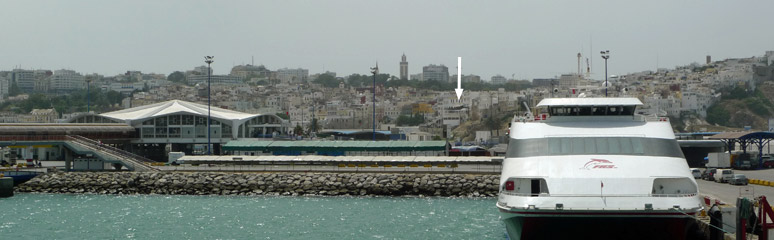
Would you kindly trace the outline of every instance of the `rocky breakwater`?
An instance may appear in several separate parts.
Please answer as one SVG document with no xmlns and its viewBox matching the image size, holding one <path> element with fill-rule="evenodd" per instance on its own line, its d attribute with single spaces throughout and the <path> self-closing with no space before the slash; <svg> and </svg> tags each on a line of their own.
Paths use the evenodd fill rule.
<svg viewBox="0 0 774 240">
<path fill-rule="evenodd" d="M 163 172 L 150 173 L 140 172 L 60 172 L 41 175 L 17 187 L 17 192 L 117 194 L 166 194 L 189 195 L 345 195 L 356 196 L 369 195 L 400 196 L 409 195 L 442 196 L 490 197 L 497 196 L 499 175 L 455 174 L 375 173 L 265 173 Z"/>
</svg>

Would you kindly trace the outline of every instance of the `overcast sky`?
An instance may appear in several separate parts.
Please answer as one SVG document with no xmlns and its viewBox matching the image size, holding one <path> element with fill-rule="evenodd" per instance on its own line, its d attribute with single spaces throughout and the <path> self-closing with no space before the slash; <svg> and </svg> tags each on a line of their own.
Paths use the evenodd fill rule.
<svg viewBox="0 0 774 240">
<path fill-rule="evenodd" d="M 609 71 L 611 75 L 704 62 L 706 54 L 715 60 L 763 55 L 766 50 L 774 50 L 774 0 L 576 0 L 446 1 L 410 0 L 406 1 L 332 0 L 306 1 L 69 1 L 3 1 L 0 17 L 0 70 L 9 70 L 19 66 L 26 69 L 71 69 L 84 73 L 97 73 L 110 76 L 130 70 L 168 74 L 176 70 L 185 71 L 204 64 L 203 55 L 215 55 L 214 70 L 215 74 L 227 74 L 234 65 L 250 63 L 253 56 L 256 65 L 261 64 L 273 70 L 280 68 L 307 68 L 312 73 L 335 71 L 340 76 L 356 73 L 367 74 L 377 60 L 382 72 L 398 75 L 401 53 L 407 54 L 410 74 L 419 73 L 425 64 L 445 64 L 452 74 L 456 74 L 456 57 L 463 57 L 463 74 L 476 74 L 487 80 L 496 74 L 522 79 L 543 78 L 577 71 L 577 53 L 581 52 L 593 62 L 593 78 L 604 78 L 604 64 L 598 51 L 610 49 Z"/>
</svg>

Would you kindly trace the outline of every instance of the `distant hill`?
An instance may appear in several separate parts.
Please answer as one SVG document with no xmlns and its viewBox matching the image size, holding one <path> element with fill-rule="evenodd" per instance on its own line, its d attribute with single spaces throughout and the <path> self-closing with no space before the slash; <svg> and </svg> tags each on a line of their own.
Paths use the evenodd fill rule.
<svg viewBox="0 0 774 240">
<path fill-rule="evenodd" d="M 774 82 L 770 82 L 766 81 L 759 84 L 755 91 L 738 87 L 731 89 L 723 89 L 721 99 L 717 102 L 708 108 L 706 121 L 710 124 L 720 126 L 735 128 L 742 128 L 745 126 L 751 126 L 753 130 L 768 130 L 768 119 L 774 116 Z"/>
</svg>

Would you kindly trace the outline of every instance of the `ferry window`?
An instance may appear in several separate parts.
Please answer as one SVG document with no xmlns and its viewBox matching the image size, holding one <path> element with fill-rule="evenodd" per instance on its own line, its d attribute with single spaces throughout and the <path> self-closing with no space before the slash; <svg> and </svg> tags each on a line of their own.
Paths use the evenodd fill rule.
<svg viewBox="0 0 774 240">
<path fill-rule="evenodd" d="M 587 116 L 591 115 L 592 110 L 591 107 L 583 107 L 579 108 L 579 115 L 583 116 Z"/>
<path fill-rule="evenodd" d="M 561 140 L 557 138 L 550 138 L 548 142 L 549 142 L 548 146 L 551 154 L 557 154 L 562 153 L 561 148 Z"/>
<path fill-rule="evenodd" d="M 632 152 L 638 154 L 643 154 L 644 152 L 644 148 L 642 142 L 643 141 L 639 138 L 630 138 L 632 146 Z"/>
<path fill-rule="evenodd" d="M 600 154 L 621 155 L 619 154 L 630 155 L 661 156 L 674 157 L 684 157 L 676 141 L 672 139 L 665 139 L 634 137 L 556 137 L 544 139 L 510 139 L 509 146 L 507 152 L 507 157 L 557 156 L 566 155 Z"/>
<path fill-rule="evenodd" d="M 612 107 L 608 107 L 607 115 L 618 115 L 619 113 L 620 112 L 618 107 L 616 107 L 610 106 Z"/>
<path fill-rule="evenodd" d="M 632 153 L 632 144 L 629 138 L 622 138 L 618 139 L 620 143 L 621 151 L 623 153 Z"/>
<path fill-rule="evenodd" d="M 569 108 L 559 107 L 554 107 L 556 108 L 551 108 L 551 115 L 556 116 L 566 116 L 570 114 L 570 110 Z"/>
<path fill-rule="evenodd" d="M 607 139 L 605 138 L 597 138 L 595 139 L 597 152 L 601 154 L 605 154 L 608 153 L 608 146 Z"/>
<path fill-rule="evenodd" d="M 595 141 L 591 140 L 593 141 L 589 141 L 585 142 L 585 148 L 583 152 L 586 153 L 597 153 L 597 151 Z M 585 139 L 584 141 L 586 141 Z"/>
<path fill-rule="evenodd" d="M 570 153 L 571 147 L 571 139 L 567 138 L 562 138 L 561 141 L 561 153 Z"/>
<path fill-rule="evenodd" d="M 604 107 L 593 107 L 592 110 L 592 115 L 605 115 L 606 113 L 606 108 Z"/>
<path fill-rule="evenodd" d="M 610 154 L 616 154 L 621 153 L 620 143 L 621 142 L 610 139 L 608 140 L 608 144 L 609 148 L 608 149 Z"/>
<path fill-rule="evenodd" d="M 578 115 L 579 111 L 580 111 L 578 107 L 575 107 L 571 108 L 571 112 L 570 115 L 574 116 L 577 115 Z"/>
<path fill-rule="evenodd" d="M 633 106 L 624 106 L 626 107 L 622 107 L 622 110 L 621 114 L 624 115 L 633 115 L 635 107 Z"/>
<path fill-rule="evenodd" d="M 583 154 L 585 149 L 584 139 L 582 138 L 572 138 L 572 153 L 577 154 Z"/>
</svg>

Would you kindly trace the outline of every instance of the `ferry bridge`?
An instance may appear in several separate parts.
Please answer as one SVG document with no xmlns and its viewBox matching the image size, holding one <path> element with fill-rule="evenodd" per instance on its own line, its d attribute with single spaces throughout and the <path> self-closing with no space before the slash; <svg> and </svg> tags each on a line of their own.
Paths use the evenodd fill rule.
<svg viewBox="0 0 774 240">
<path fill-rule="evenodd" d="M 11 158 L 22 159 L 55 160 L 64 160 L 66 169 L 71 169 L 74 159 L 81 158 L 99 159 L 103 163 L 111 163 L 117 166 L 119 165 L 135 171 L 158 171 L 148 165 L 152 160 L 146 158 L 103 143 L 104 142 L 122 142 L 132 140 L 135 129 L 125 124 L 0 124 L 0 147 L 7 147 L 13 151 L 10 155 L 17 155 Z"/>
</svg>

